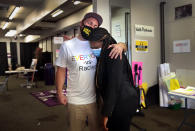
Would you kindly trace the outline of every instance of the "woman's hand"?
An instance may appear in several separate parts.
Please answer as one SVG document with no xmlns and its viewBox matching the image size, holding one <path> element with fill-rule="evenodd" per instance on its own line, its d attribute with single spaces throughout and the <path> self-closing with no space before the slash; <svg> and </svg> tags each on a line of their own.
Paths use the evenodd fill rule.
<svg viewBox="0 0 195 131">
<path fill-rule="evenodd" d="M 122 61 L 122 52 L 127 50 L 126 44 L 122 43 L 117 43 L 119 44 L 113 44 L 108 47 L 109 48 L 113 48 L 110 53 L 109 55 L 111 58 L 111 59 L 115 58 L 116 59 L 120 54 L 120 58 Z"/>
<path fill-rule="evenodd" d="M 104 131 L 108 131 L 108 128 L 106 126 L 108 121 L 108 117 L 104 116 L 103 117 L 103 127 Z"/>
</svg>

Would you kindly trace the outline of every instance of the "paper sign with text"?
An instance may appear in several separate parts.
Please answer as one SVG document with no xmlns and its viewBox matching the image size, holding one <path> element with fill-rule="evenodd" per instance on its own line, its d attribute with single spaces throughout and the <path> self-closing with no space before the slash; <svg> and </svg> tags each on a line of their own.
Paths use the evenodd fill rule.
<svg viewBox="0 0 195 131">
<path fill-rule="evenodd" d="M 148 41 L 146 40 L 136 40 L 135 44 L 136 52 L 148 52 Z"/>
<path fill-rule="evenodd" d="M 135 24 L 135 34 L 138 36 L 154 37 L 154 27 L 152 26 L 143 25 L 139 25 Z"/>
</svg>

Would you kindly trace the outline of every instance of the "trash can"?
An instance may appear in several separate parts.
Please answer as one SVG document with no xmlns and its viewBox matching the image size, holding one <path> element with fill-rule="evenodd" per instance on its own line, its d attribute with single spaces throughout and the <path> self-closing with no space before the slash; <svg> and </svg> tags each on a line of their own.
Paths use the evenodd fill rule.
<svg viewBox="0 0 195 131">
<path fill-rule="evenodd" d="M 44 69 L 44 75 L 45 85 L 54 85 L 55 77 L 55 71 L 54 66 L 50 63 L 46 63 Z"/>
</svg>

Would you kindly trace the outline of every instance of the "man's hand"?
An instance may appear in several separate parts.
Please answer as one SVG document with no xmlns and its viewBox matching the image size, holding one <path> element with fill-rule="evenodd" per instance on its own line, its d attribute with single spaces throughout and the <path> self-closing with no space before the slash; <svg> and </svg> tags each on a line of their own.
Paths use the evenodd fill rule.
<svg viewBox="0 0 195 131">
<path fill-rule="evenodd" d="M 107 129 L 106 125 L 108 121 L 108 117 L 105 117 L 104 115 L 103 120 L 103 127 L 104 131 L 108 131 L 108 127 Z"/>
<path fill-rule="evenodd" d="M 58 94 L 58 100 L 61 104 L 66 105 L 67 103 L 67 97 L 66 96 L 62 94 Z"/>
<path fill-rule="evenodd" d="M 122 43 L 117 43 L 119 44 L 113 44 L 108 47 L 109 48 L 113 48 L 110 53 L 109 55 L 111 58 L 111 59 L 115 58 L 116 59 L 120 54 L 120 58 L 122 61 L 122 52 L 127 50 L 126 44 Z"/>
</svg>

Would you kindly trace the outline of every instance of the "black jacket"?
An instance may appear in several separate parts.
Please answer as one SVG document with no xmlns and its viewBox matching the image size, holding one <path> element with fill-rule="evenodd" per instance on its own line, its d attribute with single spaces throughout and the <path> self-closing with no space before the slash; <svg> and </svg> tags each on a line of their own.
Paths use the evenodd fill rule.
<svg viewBox="0 0 195 131">
<path fill-rule="evenodd" d="M 111 59 L 109 56 L 111 49 L 107 49 L 102 60 L 100 57 L 101 61 L 99 66 L 102 66 L 102 74 L 101 76 L 97 75 L 97 77 L 102 77 L 97 79 L 100 84 L 99 91 L 100 89 L 100 93 L 103 99 L 103 103 L 102 114 L 105 116 L 111 116 L 114 110 L 118 103 L 123 102 L 125 102 L 122 100 L 126 99 L 125 97 L 137 96 L 137 94 L 134 88 L 133 81 L 132 73 L 131 68 L 127 59 L 125 55 L 123 53 L 123 57 L 121 61 L 119 57 L 116 59 Z M 98 69 L 97 67 L 97 73 L 99 70 Z M 126 104 L 128 103 L 123 103 Z M 101 79 L 101 83 L 100 81 Z"/>
</svg>

